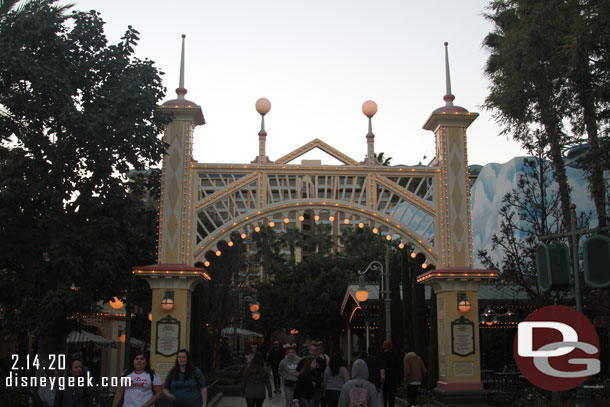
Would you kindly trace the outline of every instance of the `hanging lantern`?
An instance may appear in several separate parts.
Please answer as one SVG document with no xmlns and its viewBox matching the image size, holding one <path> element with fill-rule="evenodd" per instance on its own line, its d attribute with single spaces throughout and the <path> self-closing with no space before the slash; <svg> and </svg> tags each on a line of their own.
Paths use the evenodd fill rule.
<svg viewBox="0 0 610 407">
<path fill-rule="evenodd" d="M 252 315 L 252 319 L 256 321 L 260 319 L 260 313 L 258 312 L 253 312 Z"/>
</svg>

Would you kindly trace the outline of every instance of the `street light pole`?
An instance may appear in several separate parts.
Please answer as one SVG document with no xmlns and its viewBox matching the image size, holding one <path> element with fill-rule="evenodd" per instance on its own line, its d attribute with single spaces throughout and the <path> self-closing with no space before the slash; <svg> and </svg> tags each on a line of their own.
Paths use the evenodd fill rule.
<svg viewBox="0 0 610 407">
<path fill-rule="evenodd" d="M 382 276 L 385 280 L 385 290 L 383 290 L 383 294 L 385 306 L 385 314 L 386 340 L 391 340 L 391 310 L 390 287 L 389 279 L 390 277 L 390 263 L 391 243 L 389 243 L 386 248 L 385 261 L 385 271 L 382 271 Z"/>
<path fill-rule="evenodd" d="M 364 283 L 364 276 L 369 270 L 380 271 L 380 294 L 384 300 L 385 310 L 386 339 L 391 341 L 391 312 L 390 307 L 389 284 L 389 273 L 386 271 L 384 274 L 384 268 L 380 261 L 372 261 L 364 271 L 358 271 L 362 286 L 358 290 L 365 290 Z M 388 249 L 386 252 L 386 269 L 389 270 L 389 262 L 390 248 L 388 245 Z M 365 301 L 368 297 L 368 291 L 362 291 L 366 296 L 358 301 Z M 358 297 L 358 292 L 356 296 Z"/>
</svg>

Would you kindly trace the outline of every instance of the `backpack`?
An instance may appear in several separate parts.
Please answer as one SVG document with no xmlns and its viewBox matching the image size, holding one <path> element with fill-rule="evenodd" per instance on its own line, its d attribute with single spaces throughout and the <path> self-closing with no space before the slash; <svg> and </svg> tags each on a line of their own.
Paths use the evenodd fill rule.
<svg viewBox="0 0 610 407">
<path fill-rule="evenodd" d="M 367 403 L 368 391 L 362 384 L 356 384 L 356 386 L 351 388 L 349 392 L 349 407 L 367 407 Z"/>
</svg>

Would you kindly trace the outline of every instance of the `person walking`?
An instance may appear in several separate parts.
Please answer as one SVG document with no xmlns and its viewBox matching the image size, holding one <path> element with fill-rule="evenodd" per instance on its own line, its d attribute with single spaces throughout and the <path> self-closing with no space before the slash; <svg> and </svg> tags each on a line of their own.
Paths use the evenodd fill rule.
<svg viewBox="0 0 610 407">
<path fill-rule="evenodd" d="M 281 393 L 281 385 L 282 383 L 281 376 L 279 373 L 279 365 L 284 356 L 284 351 L 279 345 L 279 341 L 275 340 L 272 347 L 269 351 L 267 358 L 269 365 L 271 368 L 273 377 L 274 391 L 276 393 Z"/>
<path fill-rule="evenodd" d="M 383 360 L 377 356 L 377 348 L 374 346 L 370 346 L 368 349 L 368 356 L 365 360 L 366 364 L 367 364 L 369 377 L 368 380 L 375 385 L 378 395 L 381 401 L 381 390 L 385 380 L 385 369 Z"/>
<path fill-rule="evenodd" d="M 334 352 L 330 359 L 327 367 L 324 372 L 323 380 L 323 384 L 325 391 L 325 399 L 328 407 L 337 407 L 340 394 L 344 384 L 348 382 L 349 380 L 347 368 L 343 365 L 343 361 L 340 352 Z"/>
<path fill-rule="evenodd" d="M 174 367 L 169 371 L 164 384 L 163 392 L 170 400 L 170 407 L 206 407 L 207 403 L 207 391 L 205 378 L 201 370 L 193 365 L 189 352 L 185 348 L 178 351 L 176 362 Z"/>
<path fill-rule="evenodd" d="M 384 407 L 395 407 L 395 401 L 396 391 L 399 384 L 402 383 L 403 370 L 400 356 L 395 354 L 393 351 L 393 343 L 389 340 L 385 340 L 383 344 L 383 353 L 382 358 L 385 370 L 385 376 L 382 388 L 383 400 Z"/>
<path fill-rule="evenodd" d="M 407 400 L 410 406 L 416 406 L 417 392 L 422 380 L 426 373 L 426 369 L 423 361 L 420 356 L 413 352 L 407 352 L 403 360 L 404 370 L 404 378 L 407 389 Z"/>
<path fill-rule="evenodd" d="M 301 359 L 296 354 L 296 344 L 290 345 L 288 344 L 283 346 L 287 354 L 281 362 L 278 369 L 284 383 L 284 391 L 286 403 L 286 407 L 291 407 L 294 396 L 294 389 L 297 379 L 297 367 Z"/>
<path fill-rule="evenodd" d="M 352 366 L 352 380 L 351 380 L 344 384 L 339 398 L 338 407 L 360 406 L 373 407 L 380 407 L 380 402 L 375 385 L 368 381 L 368 368 L 366 362 L 361 359 L 357 359 Z"/>
<path fill-rule="evenodd" d="M 260 352 L 256 352 L 252 357 L 250 362 L 244 371 L 241 386 L 241 392 L 246 400 L 247 407 L 262 407 L 265 397 L 265 391 L 266 389 L 270 401 L 272 398 L 272 391 L 270 381 L 270 376 L 269 371 L 265 368 L 264 359 Z"/>
<path fill-rule="evenodd" d="M 130 378 L 130 385 L 126 387 L 119 386 L 116 392 L 112 403 L 112 407 L 118 407 L 122 403 L 122 407 L 154 407 L 156 401 L 160 399 L 163 395 L 162 390 L 162 382 L 158 373 L 151 369 L 148 358 L 144 352 L 138 352 L 133 355 L 131 367 L 124 376 Z"/>
<path fill-rule="evenodd" d="M 66 371 L 65 378 L 66 385 L 64 390 L 59 390 L 56 395 L 54 401 L 54 407 L 94 407 L 93 395 L 93 391 L 87 384 L 89 374 L 87 370 L 84 368 L 82 360 L 78 357 L 73 357 L 69 364 L 69 369 Z M 72 382 L 72 386 L 68 384 Z"/>
<path fill-rule="evenodd" d="M 311 407 L 311 401 L 314 395 L 316 387 L 316 380 L 314 376 L 317 368 L 316 359 L 310 356 L 308 356 L 301 361 L 302 365 L 301 369 L 297 371 L 298 377 L 294 390 L 293 403 L 295 407 Z"/>
</svg>

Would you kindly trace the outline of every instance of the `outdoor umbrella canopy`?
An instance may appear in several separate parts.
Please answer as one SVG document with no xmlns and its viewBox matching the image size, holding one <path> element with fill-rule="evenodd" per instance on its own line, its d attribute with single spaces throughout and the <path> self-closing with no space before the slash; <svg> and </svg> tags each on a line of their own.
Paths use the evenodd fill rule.
<svg viewBox="0 0 610 407">
<path fill-rule="evenodd" d="M 235 336 L 240 336 L 244 338 L 262 338 L 263 335 L 253 331 L 241 328 L 238 328 L 234 326 L 230 326 L 221 330 L 221 336 L 225 338 L 229 338 Z"/>
<path fill-rule="evenodd" d="M 70 332 L 65 343 L 73 345 L 81 345 L 92 344 L 98 347 L 103 348 L 116 348 L 116 343 L 112 340 L 86 331 L 80 330 L 82 331 L 74 331 Z"/>
</svg>

